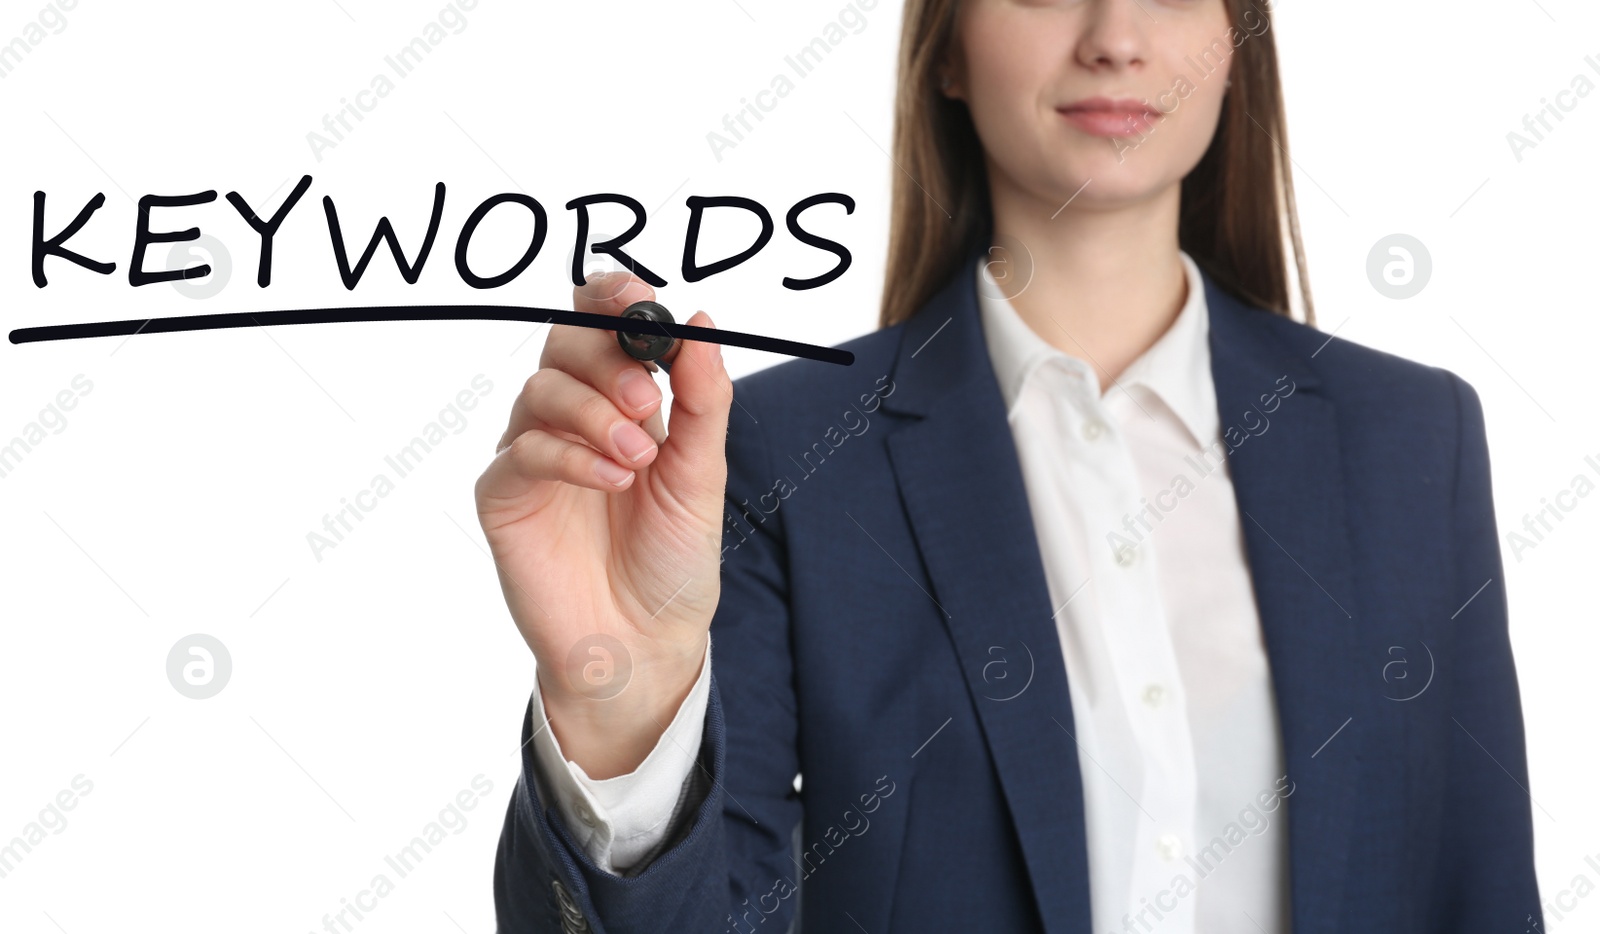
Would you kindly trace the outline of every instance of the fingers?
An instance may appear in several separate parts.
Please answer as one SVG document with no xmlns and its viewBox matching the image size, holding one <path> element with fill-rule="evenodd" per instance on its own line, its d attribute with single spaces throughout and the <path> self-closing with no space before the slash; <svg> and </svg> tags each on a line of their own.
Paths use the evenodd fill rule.
<svg viewBox="0 0 1600 934">
<path fill-rule="evenodd" d="M 645 366 L 621 350 L 612 331 L 579 327 L 554 327 L 541 354 L 541 368 L 559 369 L 601 392 L 628 418 L 640 422 L 661 411 L 662 392 Z M 575 311 L 617 315 L 634 302 L 653 298 L 654 290 L 631 273 L 598 273 L 573 291 Z M 512 407 L 508 425 L 496 449 L 503 449 L 521 434 L 540 425 L 531 408 L 532 379 Z M 658 430 L 650 434 L 659 443 L 665 434 Z"/>
<path fill-rule="evenodd" d="M 552 368 L 538 370 L 530 379 L 524 394 L 526 412 L 533 422 L 531 428 L 564 432 L 581 440 L 629 470 L 635 470 L 650 464 L 658 450 L 655 440 L 602 393 L 563 370 Z"/>
<path fill-rule="evenodd" d="M 662 408 L 657 408 L 649 417 L 642 422 L 642 427 L 658 445 L 664 444 L 667 438 Z"/>
<path fill-rule="evenodd" d="M 632 485 L 632 472 L 653 465 L 676 496 L 698 514 L 719 514 L 726 481 L 725 444 L 733 388 L 716 342 L 680 340 L 671 355 L 672 434 L 667 436 L 660 389 L 644 364 L 627 355 L 617 343 L 615 332 L 591 328 L 556 328 L 546 342 L 539 367 L 515 402 L 496 460 L 484 477 L 484 491 L 505 490 L 501 495 L 525 495 L 530 479 L 557 479 L 598 490 L 615 491 Z M 654 290 L 629 272 L 595 275 L 573 292 L 576 311 L 617 315 L 634 302 L 654 298 Z M 699 310 L 686 323 L 701 327 L 714 327 L 709 315 Z M 629 478 L 616 484 L 622 470 Z"/>
<path fill-rule="evenodd" d="M 533 429 L 520 435 L 507 447 L 499 453 L 478 481 L 477 492 L 480 497 L 490 499 L 517 499 L 540 481 L 555 481 L 607 492 L 628 489 L 637 474 L 583 443 L 566 439 L 548 431 Z"/>
<path fill-rule="evenodd" d="M 712 342 L 685 340 L 680 342 L 670 372 L 673 399 L 670 421 L 671 432 L 662 448 L 663 455 L 655 465 L 668 487 L 713 512 L 720 512 L 726 481 L 726 439 L 729 414 L 733 399 L 731 379 L 723 363 L 720 345 Z M 715 327 L 710 316 L 703 311 L 698 311 L 684 323 L 701 327 Z"/>
<path fill-rule="evenodd" d="M 635 419 L 644 419 L 661 404 L 662 394 L 645 365 L 625 353 L 619 345 L 614 331 L 571 327 L 555 329 L 546 343 L 540 365 L 562 369 L 599 390 Z M 574 307 L 576 311 L 619 316 L 633 302 L 655 299 L 655 292 L 649 285 L 630 273 L 620 272 L 597 275 L 574 290 Z"/>
</svg>

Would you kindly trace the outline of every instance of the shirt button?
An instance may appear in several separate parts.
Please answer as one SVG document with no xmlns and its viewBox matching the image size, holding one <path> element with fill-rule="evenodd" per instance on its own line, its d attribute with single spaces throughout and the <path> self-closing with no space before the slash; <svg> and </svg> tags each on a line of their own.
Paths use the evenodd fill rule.
<svg viewBox="0 0 1600 934">
<path fill-rule="evenodd" d="M 575 814 L 580 821 L 587 826 L 594 827 L 596 823 L 595 815 L 585 802 L 580 801 L 575 805 L 574 810 Z"/>
<path fill-rule="evenodd" d="M 1135 547 L 1131 546 L 1121 546 L 1116 549 L 1114 559 L 1117 564 L 1122 567 L 1128 567 L 1132 565 L 1136 559 L 1137 552 Z"/>
<path fill-rule="evenodd" d="M 1082 428 L 1082 435 L 1086 440 L 1093 441 L 1097 439 L 1101 434 L 1103 430 L 1102 424 L 1098 421 L 1087 421 Z"/>
<path fill-rule="evenodd" d="M 1143 693 L 1143 700 L 1150 707 L 1155 708 L 1160 707 L 1165 698 L 1165 690 L 1161 684 L 1153 683 L 1146 687 Z"/>
<path fill-rule="evenodd" d="M 1165 860 L 1174 860 L 1182 855 L 1182 844 L 1180 838 L 1174 834 L 1167 834 L 1160 837 L 1157 841 L 1157 850 Z"/>
</svg>

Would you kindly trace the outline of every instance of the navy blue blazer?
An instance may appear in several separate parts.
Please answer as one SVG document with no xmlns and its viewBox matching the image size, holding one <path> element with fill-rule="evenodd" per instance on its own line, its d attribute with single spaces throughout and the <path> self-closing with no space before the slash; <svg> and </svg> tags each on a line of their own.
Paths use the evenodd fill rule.
<svg viewBox="0 0 1600 934">
<path fill-rule="evenodd" d="M 713 675 L 697 777 L 711 786 L 684 834 L 637 876 L 619 878 L 600 871 L 570 837 L 559 810 L 538 797 L 527 715 L 523 760 L 498 849 L 493 891 L 500 932 L 587 930 L 616 934 L 786 931 L 797 912 L 804 932 L 1091 932 L 1084 806 L 1065 668 L 1016 451 L 980 324 L 973 254 L 911 320 L 849 341 L 853 367 L 795 359 L 736 380 L 727 447 L 729 478 L 720 603 L 712 623 Z M 1476 391 L 1457 375 L 1346 341 L 1235 299 L 1206 274 L 1213 380 L 1271 672 L 1291 793 L 1271 819 L 1288 821 L 1292 912 L 1295 934 L 1512 934 L 1539 920 L 1523 724 L 1512 654 L 1482 410 Z"/>
</svg>

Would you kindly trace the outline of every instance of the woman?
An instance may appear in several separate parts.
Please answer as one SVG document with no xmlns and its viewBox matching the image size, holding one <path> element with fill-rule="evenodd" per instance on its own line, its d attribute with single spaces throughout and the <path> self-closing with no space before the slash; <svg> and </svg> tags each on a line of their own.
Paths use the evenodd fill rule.
<svg viewBox="0 0 1600 934">
<path fill-rule="evenodd" d="M 798 916 L 805 931 L 1506 932 L 1539 921 L 1522 721 L 1507 628 L 1481 405 L 1459 377 L 1326 335 L 1289 317 L 1286 230 L 1305 293 L 1269 12 L 1248 0 L 908 0 L 900 62 L 893 225 L 880 330 L 850 342 L 852 368 L 792 360 L 731 383 L 715 345 L 685 342 L 676 351 L 670 438 L 654 381 L 601 330 L 554 332 L 476 494 L 508 604 L 540 670 L 524 728 L 523 768 L 500 842 L 494 892 L 502 931 L 685 932 L 783 930 Z M 626 275 L 593 278 L 574 295 L 577 309 L 614 313 L 653 292 Z"/>
</svg>

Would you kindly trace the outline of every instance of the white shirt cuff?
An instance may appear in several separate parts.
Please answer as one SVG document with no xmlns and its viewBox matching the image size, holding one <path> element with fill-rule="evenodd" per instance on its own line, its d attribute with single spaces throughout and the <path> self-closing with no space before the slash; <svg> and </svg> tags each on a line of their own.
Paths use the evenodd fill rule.
<svg viewBox="0 0 1600 934">
<path fill-rule="evenodd" d="M 603 780 L 591 779 L 577 763 L 567 760 L 549 724 L 536 676 L 532 699 L 535 730 L 533 741 L 535 757 L 574 838 L 597 866 L 618 876 L 656 848 L 669 833 L 684 784 L 697 764 L 709 698 L 710 636 L 699 676 L 657 744 L 633 772 Z"/>
</svg>

